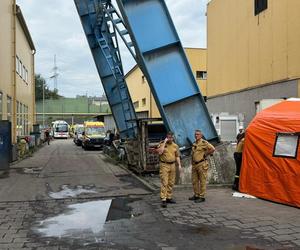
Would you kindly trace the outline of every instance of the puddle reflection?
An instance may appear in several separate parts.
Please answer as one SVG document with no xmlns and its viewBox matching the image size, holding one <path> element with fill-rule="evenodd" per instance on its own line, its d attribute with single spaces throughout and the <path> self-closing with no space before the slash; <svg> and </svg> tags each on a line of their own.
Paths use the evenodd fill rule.
<svg viewBox="0 0 300 250">
<path fill-rule="evenodd" d="M 40 222 L 40 228 L 37 229 L 38 232 L 45 236 L 50 237 L 59 237 L 71 235 L 74 233 L 88 230 L 95 234 L 101 231 L 106 220 L 107 215 L 111 204 L 111 200 L 107 200 L 105 201 L 94 201 L 80 204 L 76 204 L 68 206 L 69 211 L 61 215 L 51 218 L 45 220 Z"/>
<path fill-rule="evenodd" d="M 45 220 L 40 222 L 38 227 L 33 230 L 40 234 L 46 237 L 73 237 L 79 234 L 84 232 L 91 233 L 96 235 L 103 230 L 104 225 L 106 221 L 117 220 L 124 218 L 131 218 L 131 209 L 127 205 L 128 201 L 124 199 L 116 199 L 112 200 L 108 200 L 94 201 L 77 204 L 69 205 L 66 212 L 62 214 Z"/>
</svg>

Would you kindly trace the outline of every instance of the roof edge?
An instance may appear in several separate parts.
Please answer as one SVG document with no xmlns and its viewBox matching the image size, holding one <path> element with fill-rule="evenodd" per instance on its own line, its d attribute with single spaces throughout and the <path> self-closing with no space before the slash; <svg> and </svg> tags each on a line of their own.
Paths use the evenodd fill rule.
<svg viewBox="0 0 300 250">
<path fill-rule="evenodd" d="M 36 49 L 34 45 L 34 43 L 31 36 L 27 25 L 24 17 L 22 13 L 21 9 L 19 5 L 16 5 L 16 15 L 24 32 L 30 47 L 33 51 L 36 51 Z"/>
</svg>

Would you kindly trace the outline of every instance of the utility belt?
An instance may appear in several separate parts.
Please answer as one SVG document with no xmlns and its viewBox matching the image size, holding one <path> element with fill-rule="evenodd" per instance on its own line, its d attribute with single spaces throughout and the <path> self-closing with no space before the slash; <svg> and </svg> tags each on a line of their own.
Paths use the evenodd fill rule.
<svg viewBox="0 0 300 250">
<path fill-rule="evenodd" d="M 175 163 L 175 161 L 169 162 L 167 162 L 160 160 L 160 162 L 166 164 L 170 164 L 170 165 Z"/>
<path fill-rule="evenodd" d="M 207 158 L 206 160 L 205 158 L 201 160 L 196 162 L 196 161 L 191 162 L 196 165 L 197 164 L 198 164 L 207 160 Z"/>
</svg>

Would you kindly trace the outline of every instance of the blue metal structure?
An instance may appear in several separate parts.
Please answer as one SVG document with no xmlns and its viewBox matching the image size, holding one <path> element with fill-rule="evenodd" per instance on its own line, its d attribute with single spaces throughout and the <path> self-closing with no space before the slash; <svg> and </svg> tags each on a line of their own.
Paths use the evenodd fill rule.
<svg viewBox="0 0 300 250">
<path fill-rule="evenodd" d="M 202 130 L 207 140 L 214 141 L 218 141 L 218 136 L 196 81 L 173 23 L 164 0 L 117 0 L 118 5 L 132 39 L 140 66 L 148 81 L 165 124 L 167 128 L 175 133 L 177 143 L 181 146 L 188 146 L 194 139 L 194 130 L 198 128 Z"/>
<path fill-rule="evenodd" d="M 109 1 L 97 0 L 75 0 L 75 4 L 83 26 L 96 66 L 114 118 L 120 134 L 121 138 L 132 138 L 136 137 L 136 122 L 135 124 L 136 116 L 135 112 L 124 78 L 124 74 L 119 49 L 115 24 L 122 24 L 123 20 L 119 17 L 114 20 L 113 17 L 118 14 Z M 126 42 L 126 44 L 130 49 L 131 53 L 134 55 L 130 42 Z M 122 31 L 124 36 L 127 31 Z"/>
<path fill-rule="evenodd" d="M 111 0 L 75 0 L 76 5 L 96 63 L 104 88 L 113 111 L 114 117 L 117 124 L 127 123 L 129 116 L 126 112 L 130 111 L 131 117 L 136 119 L 131 102 L 129 111 L 119 108 L 114 108 L 115 103 L 120 103 L 120 97 L 116 102 L 113 90 L 114 86 L 122 86 L 126 91 L 127 108 L 129 105 L 130 98 L 125 84 L 116 34 L 116 30 L 136 60 L 147 79 L 167 129 L 173 131 L 176 137 L 176 142 L 181 146 L 189 147 L 194 139 L 194 129 L 201 129 L 206 139 L 210 141 L 219 141 L 218 136 L 192 71 L 164 0 L 116 0 L 121 14 L 117 12 L 116 8 L 111 4 Z M 120 70 L 117 78 L 115 68 L 116 64 Z M 110 55 L 105 52 L 106 47 Z M 122 83 L 118 84 L 119 78 Z M 112 41 L 113 37 L 117 41 Z"/>
<path fill-rule="evenodd" d="M 12 148 L 11 141 L 11 123 L 8 121 L 0 121 L 0 170 L 5 170 L 9 168 L 9 163 L 11 159 L 11 152 Z"/>
</svg>

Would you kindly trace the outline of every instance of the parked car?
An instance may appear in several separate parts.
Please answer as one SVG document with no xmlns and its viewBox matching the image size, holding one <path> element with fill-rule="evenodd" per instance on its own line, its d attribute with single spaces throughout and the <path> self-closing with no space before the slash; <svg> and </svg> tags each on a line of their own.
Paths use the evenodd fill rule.
<svg viewBox="0 0 300 250">
<path fill-rule="evenodd" d="M 74 143 L 78 146 L 81 146 L 82 144 L 83 136 L 84 128 L 84 124 L 76 124 L 74 127 L 74 134 L 73 139 Z"/>
</svg>

